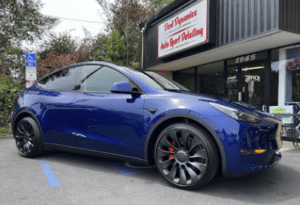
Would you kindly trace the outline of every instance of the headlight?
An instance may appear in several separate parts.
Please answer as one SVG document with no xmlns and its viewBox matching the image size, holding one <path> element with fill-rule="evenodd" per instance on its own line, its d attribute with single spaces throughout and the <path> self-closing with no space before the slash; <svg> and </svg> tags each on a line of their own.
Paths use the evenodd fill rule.
<svg viewBox="0 0 300 205">
<path fill-rule="evenodd" d="M 217 109 L 224 113 L 230 117 L 236 120 L 238 120 L 248 122 L 256 123 L 260 121 L 260 119 L 259 118 L 255 116 L 242 111 L 235 108 L 230 107 L 214 103 L 210 103 L 210 105 L 211 105 Z"/>
</svg>

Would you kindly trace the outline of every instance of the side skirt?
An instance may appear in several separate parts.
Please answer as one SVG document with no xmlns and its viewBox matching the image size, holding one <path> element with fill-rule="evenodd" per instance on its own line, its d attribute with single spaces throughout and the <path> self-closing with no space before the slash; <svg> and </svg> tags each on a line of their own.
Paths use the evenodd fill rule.
<svg viewBox="0 0 300 205">
<path fill-rule="evenodd" d="M 144 165 L 149 165 L 148 161 L 144 159 L 141 159 L 128 156 L 115 154 L 86 149 L 82 148 L 72 147 L 63 145 L 48 143 L 44 143 L 44 147 L 46 151 L 48 151 L 57 150 L 67 152 L 78 154 L 87 155 L 96 157 L 100 157 L 113 159 L 122 160 L 139 164 Z"/>
</svg>

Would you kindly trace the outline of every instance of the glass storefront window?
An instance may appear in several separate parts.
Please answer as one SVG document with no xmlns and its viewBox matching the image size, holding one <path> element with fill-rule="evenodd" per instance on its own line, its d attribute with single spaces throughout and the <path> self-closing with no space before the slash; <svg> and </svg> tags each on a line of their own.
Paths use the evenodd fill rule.
<svg viewBox="0 0 300 205">
<path fill-rule="evenodd" d="M 195 91 L 195 82 L 194 68 L 190 68 L 188 69 L 182 70 L 174 72 L 174 81 L 175 81 L 182 85 L 188 89 L 192 91 Z"/>
<path fill-rule="evenodd" d="M 206 94 L 219 97 L 224 97 L 224 63 L 225 62 L 221 61 L 219 62 L 215 62 L 213 63 L 200 66 L 197 67 L 197 86 L 195 86 L 195 68 L 191 68 L 174 72 L 174 80 L 190 90 L 196 92 L 203 94 Z M 197 88 L 195 91 L 195 87 Z"/>
<path fill-rule="evenodd" d="M 292 101 L 296 102 L 300 102 L 300 47 L 295 47 L 297 48 L 291 48 L 286 50 L 286 57 L 287 61 L 286 65 L 287 69 L 287 80 L 291 80 L 291 88 L 289 89 L 292 89 L 291 96 L 292 94 Z"/>
<path fill-rule="evenodd" d="M 296 102 L 300 102 L 300 70 L 295 70 L 297 71 L 292 71 L 292 101 Z"/>
<path fill-rule="evenodd" d="M 219 61 L 221 62 L 217 62 L 200 66 L 197 69 L 197 92 L 201 93 L 202 94 L 206 94 L 219 97 L 224 97 L 224 61 Z"/>
<path fill-rule="evenodd" d="M 238 66 L 231 66 L 227 68 L 227 79 L 226 83 L 227 89 L 227 99 L 234 101 L 238 101 Z"/>
<path fill-rule="evenodd" d="M 259 108 L 264 105 L 264 101 L 265 69 L 265 63 L 250 63 L 252 64 L 247 64 L 236 66 L 229 66 L 227 69 L 227 79 L 226 83 L 227 89 L 227 99 L 234 101 L 241 101 L 243 102 Z"/>
<path fill-rule="evenodd" d="M 260 108 L 265 104 L 264 99 L 265 74 L 265 64 L 263 63 L 259 63 L 251 66 L 245 65 L 247 66 L 241 66 L 241 70 L 242 80 L 241 84 L 242 88 L 242 101 L 258 108 Z"/>
</svg>

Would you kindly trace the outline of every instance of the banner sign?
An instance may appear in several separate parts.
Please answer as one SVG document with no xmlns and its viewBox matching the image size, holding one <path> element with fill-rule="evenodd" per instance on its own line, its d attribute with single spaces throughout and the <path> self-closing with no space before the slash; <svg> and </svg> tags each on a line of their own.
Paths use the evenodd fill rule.
<svg viewBox="0 0 300 205">
<path fill-rule="evenodd" d="M 208 0 L 202 0 L 179 14 L 166 21 L 165 21 L 158 26 L 158 58 L 164 57 L 199 45 L 208 42 Z"/>
<path fill-rule="evenodd" d="M 297 48 L 287 49 L 286 52 L 286 59 L 288 59 L 287 65 L 286 65 L 289 70 L 300 70 L 300 60 L 299 55 L 300 57 L 300 50 L 298 46 Z"/>
<path fill-rule="evenodd" d="M 287 106 L 270 106 L 270 113 L 279 114 L 281 113 L 286 114 L 293 114 L 293 106 L 291 105 Z M 293 123 L 292 118 L 292 116 L 281 116 L 282 120 L 282 123 L 285 124 L 289 124 Z"/>
<path fill-rule="evenodd" d="M 287 68 L 290 70 L 300 70 L 300 58 L 292 60 L 291 60 L 287 62 Z"/>
</svg>

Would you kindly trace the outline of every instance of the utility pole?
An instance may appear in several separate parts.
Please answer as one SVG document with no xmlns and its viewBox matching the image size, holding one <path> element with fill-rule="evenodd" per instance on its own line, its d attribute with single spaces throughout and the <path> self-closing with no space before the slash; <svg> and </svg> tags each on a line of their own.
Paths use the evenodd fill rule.
<svg viewBox="0 0 300 205">
<path fill-rule="evenodd" d="M 129 5 L 129 0 L 127 0 L 127 7 L 126 22 L 126 42 L 127 46 L 126 44 L 127 50 L 127 60 L 126 63 L 128 67 L 129 55 L 128 57 L 129 53 L 129 45 L 128 40 L 129 42 L 128 37 L 128 19 Z"/>
</svg>

